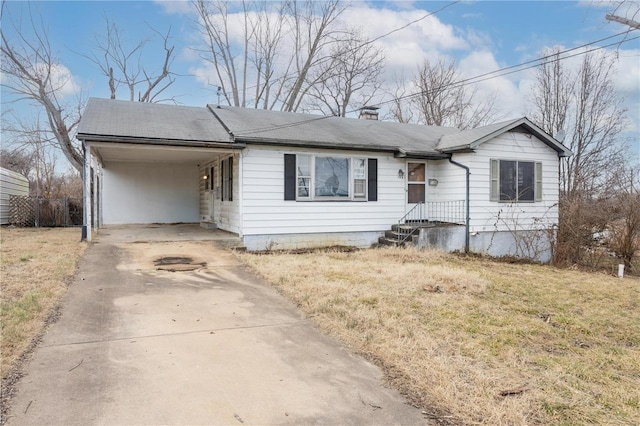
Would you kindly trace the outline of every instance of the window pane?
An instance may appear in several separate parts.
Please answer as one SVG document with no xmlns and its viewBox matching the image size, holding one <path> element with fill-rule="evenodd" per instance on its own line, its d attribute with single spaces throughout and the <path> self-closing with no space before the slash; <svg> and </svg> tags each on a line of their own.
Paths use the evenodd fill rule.
<svg viewBox="0 0 640 426">
<path fill-rule="evenodd" d="M 534 162 L 518 162 L 518 201 L 534 201 Z"/>
<path fill-rule="evenodd" d="M 354 179 L 366 179 L 366 159 L 355 159 L 354 170 Z"/>
<path fill-rule="evenodd" d="M 505 201 L 516 201 L 517 193 L 517 176 L 516 161 L 510 161 L 500 160 L 500 200 Z"/>
<path fill-rule="evenodd" d="M 298 192 L 297 190 L 298 197 L 309 197 L 310 195 L 310 178 L 299 178 L 298 181 Z"/>
<path fill-rule="evenodd" d="M 298 155 L 297 158 L 298 176 L 303 176 L 307 177 L 311 176 L 310 163 L 310 156 L 306 155 Z"/>
<path fill-rule="evenodd" d="M 354 180 L 354 197 L 359 198 L 364 198 L 366 194 L 365 192 L 366 186 L 366 180 L 364 179 L 358 179 Z"/>
<path fill-rule="evenodd" d="M 408 203 L 416 203 L 425 201 L 425 184 L 408 184 Z"/>
<path fill-rule="evenodd" d="M 425 163 L 408 163 L 409 175 L 408 180 L 414 182 L 425 182 Z"/>
<path fill-rule="evenodd" d="M 350 159 L 346 158 L 322 157 L 316 157 L 315 162 L 315 182 L 314 195 L 317 197 L 349 197 L 349 181 Z"/>
</svg>

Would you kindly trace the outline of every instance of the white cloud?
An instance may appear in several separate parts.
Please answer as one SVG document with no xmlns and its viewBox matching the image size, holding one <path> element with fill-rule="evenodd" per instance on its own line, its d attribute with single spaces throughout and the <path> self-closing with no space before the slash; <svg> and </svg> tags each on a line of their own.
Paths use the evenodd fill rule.
<svg viewBox="0 0 640 426">
<path fill-rule="evenodd" d="M 469 90 L 477 90 L 476 97 L 478 101 L 497 94 L 496 103 L 496 107 L 499 111 L 499 115 L 505 118 L 513 118 L 522 116 L 524 108 L 523 97 L 516 84 L 506 76 L 488 79 L 468 86 Z M 489 50 L 475 51 L 460 60 L 458 64 L 459 70 L 464 79 L 490 73 L 501 68 L 494 56 Z"/>
<path fill-rule="evenodd" d="M 165 13 L 170 14 L 188 14 L 192 12 L 192 8 L 190 0 L 153 0 L 162 7 Z"/>
</svg>

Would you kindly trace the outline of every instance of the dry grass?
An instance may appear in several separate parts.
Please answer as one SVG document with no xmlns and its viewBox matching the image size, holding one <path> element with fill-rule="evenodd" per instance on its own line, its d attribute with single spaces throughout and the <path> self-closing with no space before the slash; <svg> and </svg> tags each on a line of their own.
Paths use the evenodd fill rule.
<svg viewBox="0 0 640 426">
<path fill-rule="evenodd" d="M 47 320 L 58 305 L 67 288 L 66 280 L 73 275 L 78 260 L 86 248 L 86 243 L 80 243 L 80 231 L 76 228 L 58 228 L 22 229 L 2 228 L 0 232 L 0 251 L 1 255 L 0 268 L 0 319 L 1 323 L 0 368 L 3 380 L 35 337 L 41 332 Z"/>
<path fill-rule="evenodd" d="M 556 269 L 548 266 L 499 263 L 484 259 L 464 258 L 433 252 L 389 248 L 346 253 L 333 251 L 302 254 L 239 255 L 242 259 L 297 304 L 325 330 L 384 367 L 389 381 L 435 418 L 456 424 L 637 424 L 640 414 L 640 279 L 629 277 L 622 280 L 604 274 Z"/>
</svg>

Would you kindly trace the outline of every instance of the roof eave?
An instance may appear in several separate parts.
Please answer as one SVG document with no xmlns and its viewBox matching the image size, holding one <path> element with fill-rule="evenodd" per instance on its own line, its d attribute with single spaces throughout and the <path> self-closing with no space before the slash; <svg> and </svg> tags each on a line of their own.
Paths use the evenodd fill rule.
<svg viewBox="0 0 640 426">
<path fill-rule="evenodd" d="M 191 147 L 220 148 L 228 148 L 241 149 L 246 148 L 244 144 L 236 142 L 207 141 L 199 140 L 181 140 L 157 138 L 132 137 L 126 136 L 102 135 L 78 133 L 76 136 L 77 139 L 85 142 L 108 142 L 132 144 L 142 144 L 157 145 Z"/>
<path fill-rule="evenodd" d="M 310 148 L 327 149 L 335 149 L 355 151 L 393 152 L 394 153 L 398 151 L 398 148 L 393 146 L 378 146 L 354 144 L 343 144 L 319 141 L 289 140 L 290 139 L 285 140 L 273 138 L 255 137 L 250 137 L 239 135 L 233 140 L 246 144 L 267 145 Z"/>
<path fill-rule="evenodd" d="M 441 160 L 449 158 L 449 155 L 445 153 L 435 152 L 426 152 L 398 150 L 394 157 L 398 158 L 415 159 L 437 160 Z"/>
<path fill-rule="evenodd" d="M 548 146 L 557 152 L 559 157 L 568 157 L 574 154 L 561 143 L 549 135 L 525 117 L 521 118 L 507 123 L 504 126 L 468 144 L 451 147 L 442 150 L 442 152 L 450 153 L 459 152 L 473 152 L 480 145 L 502 134 L 520 126 L 524 126 L 535 136 Z"/>
</svg>

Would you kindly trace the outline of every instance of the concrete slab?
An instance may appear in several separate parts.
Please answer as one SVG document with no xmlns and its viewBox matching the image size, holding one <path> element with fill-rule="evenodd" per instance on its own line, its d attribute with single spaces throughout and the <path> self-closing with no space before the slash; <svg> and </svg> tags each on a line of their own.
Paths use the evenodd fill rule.
<svg viewBox="0 0 640 426">
<path fill-rule="evenodd" d="M 162 224 L 149 224 L 147 225 L 110 225 L 101 227 L 98 231 L 97 236 L 98 240 L 103 242 L 110 243 L 164 241 L 218 241 L 233 242 L 241 245 L 241 240 L 237 234 L 218 229 L 207 229 L 202 227 L 198 224 L 176 224 L 172 225 Z"/>
<path fill-rule="evenodd" d="M 242 266 L 231 253 L 220 248 L 219 241 L 179 241 L 123 242 L 123 235 L 101 233 L 87 251 L 75 280 L 68 291 L 60 320 L 52 326 L 36 351 L 18 388 L 8 420 L 8 425 L 86 425 L 169 424 L 176 425 L 217 424 L 231 425 L 252 424 L 341 424 L 427 424 L 420 411 L 406 404 L 400 393 L 382 386 L 380 370 L 322 334 L 292 305 Z M 177 255 L 194 258 L 206 262 L 206 267 L 187 272 L 171 272 L 155 269 L 153 259 Z M 128 235 L 148 241 L 153 231 L 126 231 Z"/>
</svg>

